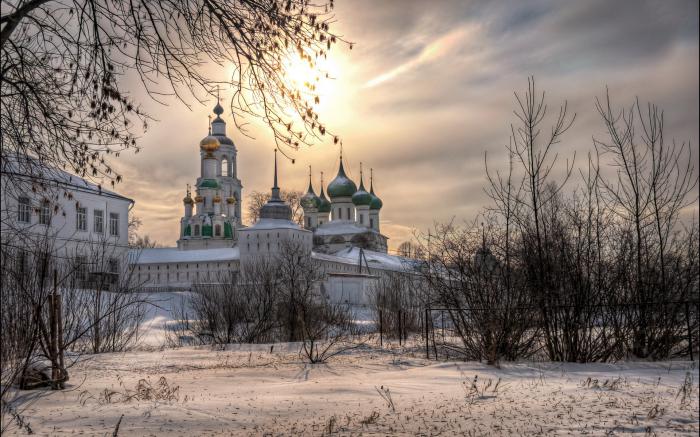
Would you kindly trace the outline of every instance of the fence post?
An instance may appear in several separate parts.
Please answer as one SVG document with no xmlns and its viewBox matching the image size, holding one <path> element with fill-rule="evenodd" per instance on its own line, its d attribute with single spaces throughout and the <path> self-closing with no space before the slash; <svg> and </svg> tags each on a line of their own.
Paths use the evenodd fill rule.
<svg viewBox="0 0 700 437">
<path fill-rule="evenodd" d="M 685 302 L 685 312 L 687 329 L 688 341 L 688 350 L 690 357 L 690 361 L 694 361 L 693 353 L 692 336 L 692 331 L 690 321 L 690 319 L 689 302 Z"/>
<path fill-rule="evenodd" d="M 379 324 L 380 344 L 380 348 L 383 348 L 383 313 L 381 309 L 379 311 Z"/>
<path fill-rule="evenodd" d="M 426 359 L 430 359 L 429 352 L 429 341 L 428 322 L 428 318 L 429 308 L 426 308 L 425 311 L 424 315 L 425 335 L 425 337 Z"/>
</svg>

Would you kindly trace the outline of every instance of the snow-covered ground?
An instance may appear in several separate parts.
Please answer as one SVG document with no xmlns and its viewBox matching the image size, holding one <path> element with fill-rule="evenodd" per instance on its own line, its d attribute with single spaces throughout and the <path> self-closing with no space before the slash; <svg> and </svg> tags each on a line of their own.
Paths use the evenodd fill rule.
<svg viewBox="0 0 700 437">
<path fill-rule="evenodd" d="M 23 413 L 33 432 L 40 435 L 111 435 L 121 417 L 119 435 L 320 435 L 329 433 L 375 435 L 549 435 L 553 434 L 594 435 L 633 433 L 653 435 L 697 435 L 699 427 L 698 408 L 698 367 L 690 362 L 598 364 L 585 365 L 541 363 L 502 364 L 501 369 L 477 363 L 427 361 L 418 350 L 364 348 L 334 358 L 327 364 L 308 365 L 299 358 L 297 344 L 274 345 L 234 346 L 222 351 L 199 347 L 95 355 L 74 366 L 68 390 L 48 393 L 38 398 Z M 23 434 L 15 428 L 10 434 Z"/>
</svg>

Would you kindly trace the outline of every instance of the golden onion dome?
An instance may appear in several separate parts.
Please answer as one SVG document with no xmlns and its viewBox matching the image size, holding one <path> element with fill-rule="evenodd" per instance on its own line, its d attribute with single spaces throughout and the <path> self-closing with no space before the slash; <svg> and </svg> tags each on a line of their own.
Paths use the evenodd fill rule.
<svg viewBox="0 0 700 437">
<path fill-rule="evenodd" d="M 219 149 L 220 145 L 219 141 L 214 135 L 209 135 L 200 141 L 200 149 L 208 153 L 211 153 Z"/>
<path fill-rule="evenodd" d="M 201 195 L 197 195 L 194 200 L 195 200 L 196 203 L 200 203 L 203 202 L 203 197 Z"/>
<path fill-rule="evenodd" d="M 236 202 L 236 198 L 231 196 L 226 199 L 226 200 L 228 204 L 235 204 Z"/>
<path fill-rule="evenodd" d="M 184 204 L 192 204 L 194 203 L 192 197 L 189 195 L 187 195 L 183 200 Z"/>
<path fill-rule="evenodd" d="M 221 202 L 221 198 L 218 194 L 213 198 L 213 202 L 215 203 L 219 203 Z"/>
</svg>

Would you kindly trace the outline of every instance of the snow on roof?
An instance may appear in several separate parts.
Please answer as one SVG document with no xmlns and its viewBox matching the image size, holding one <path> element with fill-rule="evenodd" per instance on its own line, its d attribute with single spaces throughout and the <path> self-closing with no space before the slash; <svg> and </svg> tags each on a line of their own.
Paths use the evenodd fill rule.
<svg viewBox="0 0 700 437">
<path fill-rule="evenodd" d="M 129 251 L 129 259 L 132 264 L 174 263 L 189 262 L 229 261 L 240 259 L 240 255 L 239 246 L 228 248 L 219 248 L 184 250 L 176 248 L 154 248 L 135 250 Z"/>
<path fill-rule="evenodd" d="M 284 229 L 288 229 L 303 230 L 298 224 L 290 220 L 280 219 L 263 218 L 259 220 L 253 225 L 245 228 L 239 229 L 239 231 L 254 230 L 265 230 Z"/>
<path fill-rule="evenodd" d="M 49 167 L 35 159 L 22 157 L 22 159 L 12 158 L 8 159 L 3 165 L 3 173 L 11 173 L 17 176 L 34 180 L 43 180 L 69 186 L 82 191 L 86 191 L 101 195 L 105 195 L 111 197 L 119 198 L 133 203 L 134 201 L 113 191 L 104 188 L 92 182 L 63 170 L 55 167 Z"/>
<path fill-rule="evenodd" d="M 332 220 L 321 225 L 314 231 L 316 235 L 322 236 L 327 235 L 339 235 L 356 234 L 370 232 L 377 232 L 373 230 L 357 224 L 353 221 L 345 220 Z"/>
<path fill-rule="evenodd" d="M 370 269 L 375 268 L 384 270 L 401 271 L 405 271 L 410 270 L 415 265 L 416 261 L 411 259 L 384 253 L 364 249 L 363 254 Z M 360 248 L 356 247 L 342 249 L 334 254 L 324 254 L 314 252 L 312 256 L 317 259 L 328 261 L 357 265 L 360 258 Z"/>
</svg>

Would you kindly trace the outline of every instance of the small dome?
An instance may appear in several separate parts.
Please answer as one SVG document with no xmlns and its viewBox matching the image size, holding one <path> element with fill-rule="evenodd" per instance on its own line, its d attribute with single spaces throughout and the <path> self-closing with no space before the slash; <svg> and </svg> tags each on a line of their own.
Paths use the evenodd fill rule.
<svg viewBox="0 0 700 437">
<path fill-rule="evenodd" d="M 200 149 L 208 153 L 211 153 L 219 149 L 220 145 L 220 141 L 217 137 L 212 135 L 209 135 L 200 141 Z"/>
<path fill-rule="evenodd" d="M 338 174 L 334 180 L 328 185 L 328 193 L 331 199 L 342 197 L 352 197 L 357 190 L 356 184 L 350 179 L 345 174 L 343 166 L 342 158 L 341 156 L 340 166 Z"/>
<path fill-rule="evenodd" d="M 216 195 L 215 195 L 213 199 L 213 203 L 220 203 L 222 199 L 221 198 L 218 194 Z"/>
<path fill-rule="evenodd" d="M 306 193 L 301 197 L 300 201 L 302 208 L 307 209 L 318 208 L 320 204 L 320 200 L 318 196 L 314 192 L 311 180 L 311 174 L 309 177 L 309 186 Z"/>
<path fill-rule="evenodd" d="M 227 198 L 226 201 L 229 204 L 235 204 L 236 202 L 236 198 L 231 196 Z"/>
<path fill-rule="evenodd" d="M 352 201 L 355 206 L 369 206 L 372 200 L 371 194 L 366 191 L 363 183 L 363 179 L 361 174 L 361 180 L 359 189 L 352 196 Z"/>
<path fill-rule="evenodd" d="M 370 193 L 372 199 L 369 205 L 371 210 L 379 210 L 383 207 L 383 203 L 380 198 L 373 193 Z"/>
<path fill-rule="evenodd" d="M 220 104 L 218 100 L 217 103 L 213 110 L 214 113 L 218 115 L 216 116 L 220 116 L 224 111 L 223 107 Z"/>
<path fill-rule="evenodd" d="M 189 195 L 188 195 L 183 199 L 183 203 L 186 204 L 193 204 L 194 202 L 191 196 Z"/>
<path fill-rule="evenodd" d="M 196 203 L 200 203 L 203 202 L 203 197 L 201 195 L 197 195 L 194 199 Z"/>
<path fill-rule="evenodd" d="M 326 197 L 323 188 L 322 189 L 321 194 L 319 197 L 318 212 L 325 213 L 330 213 L 332 208 L 332 204 L 331 203 Z"/>
</svg>

